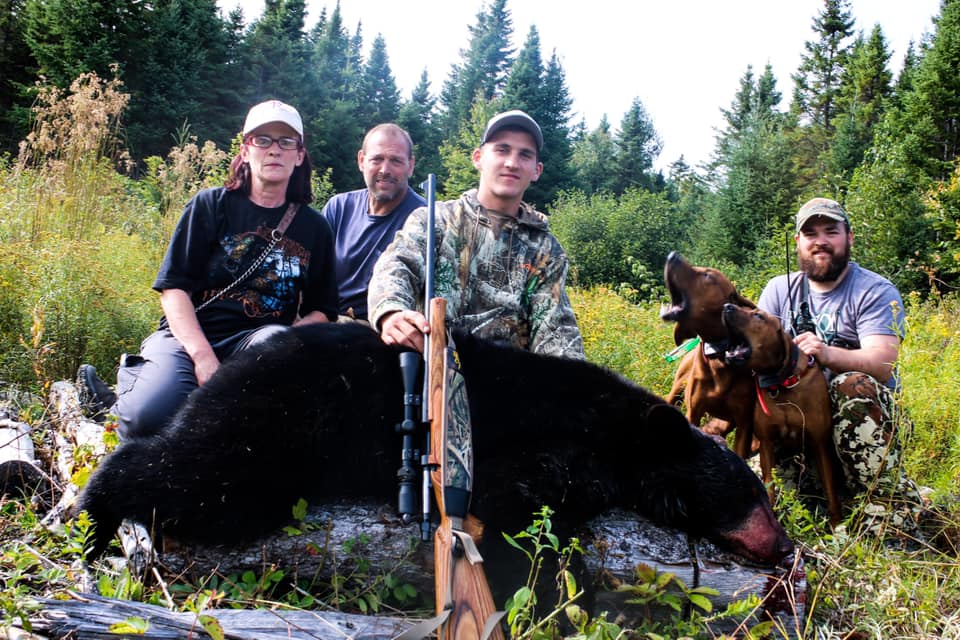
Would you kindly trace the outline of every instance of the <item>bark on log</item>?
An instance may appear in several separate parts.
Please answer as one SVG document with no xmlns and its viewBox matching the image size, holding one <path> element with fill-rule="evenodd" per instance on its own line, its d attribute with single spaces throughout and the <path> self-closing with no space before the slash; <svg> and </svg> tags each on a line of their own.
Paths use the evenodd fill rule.
<svg viewBox="0 0 960 640">
<path fill-rule="evenodd" d="M 222 576 L 281 569 L 288 577 L 329 580 L 335 575 L 351 575 L 361 557 L 368 564 L 363 573 L 369 576 L 392 574 L 426 595 L 433 592 L 432 543 L 420 543 L 417 525 L 404 526 L 395 515 L 395 506 L 376 503 L 339 503 L 311 506 L 301 532 L 293 536 L 281 531 L 245 546 L 186 546 L 167 540 L 156 559 L 161 576 L 184 576 L 197 585 L 200 579 L 215 574 Z M 755 593 L 764 602 L 752 620 L 774 617 L 785 635 L 797 637 L 805 614 L 805 572 L 799 554 L 788 568 L 753 567 L 703 541 L 690 545 L 685 534 L 660 527 L 633 513 L 614 510 L 588 523 L 582 540 L 587 551 L 583 563 L 590 579 L 608 584 L 634 583 L 636 566 L 641 563 L 674 575 L 688 587 L 709 586 L 722 594 L 713 600 L 717 612 L 729 603 Z M 75 389 L 68 383 L 56 383 L 51 393 L 59 422 L 58 455 L 67 457 L 56 465 L 68 485 L 74 452 L 79 443 L 102 447 L 102 427 L 83 418 Z M 106 637 L 102 621 L 98 627 L 90 621 L 122 611 L 129 615 L 139 605 L 86 596 L 87 602 L 45 603 L 51 608 L 37 621 L 55 637 L 64 637 L 58 629 L 80 629 L 84 623 L 88 638 Z M 273 638 L 267 633 L 275 622 L 284 637 L 320 637 L 329 627 L 327 614 L 303 613 L 291 623 L 275 620 L 276 612 L 245 612 L 249 616 L 230 637 Z M 601 590 L 596 593 L 594 612 L 609 611 L 608 619 L 621 618 L 626 624 L 649 612 L 625 603 L 630 594 Z M 145 526 L 131 536 L 141 540 L 134 548 L 138 575 L 146 575 L 153 559 Z M 343 622 L 355 626 L 345 637 L 393 637 L 378 630 L 379 619 L 369 620 Z M 185 638 L 196 620 L 189 623 L 179 620 L 155 638 Z M 293 628 L 308 628 L 311 635 L 294 635 Z M 732 631 L 729 623 L 713 629 L 716 633 Z M 670 609 L 652 610 L 653 615 L 668 615 Z M 241 635 L 254 626 L 258 631 L 253 635 Z M 333 637 L 344 637 L 341 627 Z"/>
</svg>

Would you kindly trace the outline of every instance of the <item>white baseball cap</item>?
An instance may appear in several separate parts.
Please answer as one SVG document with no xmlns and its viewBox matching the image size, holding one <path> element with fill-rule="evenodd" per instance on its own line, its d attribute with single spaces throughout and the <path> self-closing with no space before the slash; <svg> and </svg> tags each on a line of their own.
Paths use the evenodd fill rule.
<svg viewBox="0 0 960 640">
<path fill-rule="evenodd" d="M 295 130 L 299 136 L 303 138 L 303 128 L 301 116 L 295 108 L 278 100 L 269 100 L 253 106 L 249 111 L 243 126 L 242 134 L 246 135 L 260 126 L 273 122 L 285 123 Z"/>
</svg>

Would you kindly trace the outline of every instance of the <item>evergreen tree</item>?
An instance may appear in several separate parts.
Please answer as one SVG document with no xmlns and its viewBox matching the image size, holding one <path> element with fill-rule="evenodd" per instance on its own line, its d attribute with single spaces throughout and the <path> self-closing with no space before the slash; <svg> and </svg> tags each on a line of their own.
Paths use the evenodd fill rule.
<svg viewBox="0 0 960 640">
<path fill-rule="evenodd" d="M 443 124 L 444 135 L 448 138 L 456 136 L 461 123 L 469 119 L 476 96 L 480 95 L 487 102 L 497 97 L 503 85 L 513 52 L 510 45 L 513 29 L 511 16 L 506 7 L 506 0 L 493 0 L 489 7 L 482 7 L 478 13 L 475 24 L 469 25 L 470 40 L 467 48 L 460 51 L 462 62 L 453 66 L 440 94 L 440 101 L 444 109 Z"/>
<path fill-rule="evenodd" d="M 36 62 L 33 58 L 24 38 L 24 10 L 25 0 L 0 0 L 0 156 L 5 150 L 12 153 L 16 151 L 17 142 L 25 136 L 29 129 L 29 109 L 31 102 L 28 96 L 36 70 Z"/>
<path fill-rule="evenodd" d="M 132 51 L 139 51 L 146 32 L 144 16 L 148 6 L 144 3 L 133 3 L 126 0 L 27 0 L 24 10 L 25 24 L 25 39 L 38 66 L 37 73 L 56 86 L 66 88 L 80 74 L 93 71 L 102 78 L 112 78 L 115 74 L 110 65 L 120 63 L 120 75 L 122 80 L 125 69 L 123 62 L 129 59 Z"/>
<path fill-rule="evenodd" d="M 338 2 L 330 16 L 322 15 L 312 32 L 314 92 L 307 125 L 315 140 L 311 147 L 311 157 L 319 172 L 326 168 L 332 169 L 331 181 L 337 191 L 359 188 L 362 178 L 356 168 L 356 155 L 364 134 L 364 124 L 358 117 L 359 55 L 357 38 L 351 38 L 344 28 Z"/>
<path fill-rule="evenodd" d="M 246 41 L 248 54 L 247 65 L 250 72 L 251 83 L 246 97 L 248 103 L 253 104 L 269 99 L 280 99 L 295 106 L 302 111 L 310 101 L 308 64 L 309 49 L 305 32 L 305 0 L 269 0 L 260 19 L 253 23 Z"/>
<path fill-rule="evenodd" d="M 761 240 L 771 233 L 778 231 L 789 217 L 797 197 L 791 165 L 790 147 L 779 124 L 757 113 L 750 116 L 745 129 L 731 150 L 726 166 L 726 175 L 700 226 L 700 235 L 693 253 L 696 259 L 705 263 L 742 266 L 748 263 Z"/>
<path fill-rule="evenodd" d="M 127 117 L 128 146 L 135 157 L 164 156 L 172 145 L 187 141 L 178 137 L 188 132 L 201 140 L 212 139 L 222 148 L 227 147 L 239 128 L 239 120 L 245 108 L 237 91 L 233 72 L 238 67 L 231 59 L 231 35 L 217 8 L 215 0 L 156 0 L 144 15 L 148 27 L 138 47 L 140 55 L 130 57 L 126 77 L 131 100 Z"/>
<path fill-rule="evenodd" d="M 776 87 L 776 78 L 768 62 L 762 75 L 754 81 L 753 66 L 749 65 L 740 80 L 740 86 L 731 104 L 730 109 L 720 109 L 727 126 L 715 136 L 716 144 L 711 169 L 715 170 L 727 162 L 733 150 L 738 144 L 742 135 L 747 131 L 748 123 L 763 120 L 777 123 L 781 118 L 777 109 L 783 96 Z"/>
<path fill-rule="evenodd" d="M 573 143 L 570 163 L 574 176 L 575 184 L 579 189 L 588 194 L 607 192 L 611 193 L 615 190 L 616 148 L 607 116 L 604 115 L 596 129 L 577 139 Z"/>
<path fill-rule="evenodd" d="M 536 27 L 532 25 L 529 31 L 524 45 L 511 67 L 504 86 L 500 105 L 501 109 L 519 109 L 526 112 L 536 119 L 535 111 L 542 106 L 539 102 L 542 81 L 543 71 L 539 34 Z"/>
<path fill-rule="evenodd" d="M 460 127 L 460 132 L 455 139 L 445 141 L 440 147 L 440 154 L 446 178 L 441 191 L 445 199 L 457 198 L 464 191 L 478 187 L 478 174 L 472 160 L 472 152 L 479 146 L 486 123 L 497 111 L 495 103 L 483 99 L 482 90 L 478 90 L 478 94 L 471 110 L 469 119 Z"/>
<path fill-rule="evenodd" d="M 654 162 L 660 154 L 662 144 L 651 119 L 640 99 L 636 97 L 622 120 L 619 131 L 614 139 L 616 148 L 614 186 L 617 193 L 624 193 L 628 188 L 636 187 L 654 191 L 655 177 L 652 171 Z"/>
<path fill-rule="evenodd" d="M 888 99 L 892 92 L 892 75 L 887 67 L 890 56 L 880 26 L 876 24 L 868 41 L 859 36 L 852 47 L 848 63 L 844 70 L 841 88 L 837 101 L 838 114 L 834 121 L 835 134 L 824 160 L 825 173 L 820 177 L 821 191 L 838 194 L 844 193 L 854 170 L 862 161 L 866 150 L 872 142 L 875 127 L 881 119 Z"/>
<path fill-rule="evenodd" d="M 925 174 L 937 180 L 946 180 L 952 173 L 952 165 L 960 155 L 960 69 L 960 0 L 943 0 L 941 15 L 935 20 L 936 28 L 935 33 L 918 67 L 912 77 L 913 91 L 903 98 L 904 107 L 903 128 L 909 132 L 908 137 L 912 146 L 910 153 Z"/>
<path fill-rule="evenodd" d="M 918 63 L 901 74 L 901 85 L 913 87 L 894 103 L 903 107 L 887 110 L 864 162 L 855 172 L 850 184 L 849 209 L 857 213 L 858 254 L 866 265 L 889 277 L 904 291 L 928 289 L 931 285 L 955 288 L 958 272 L 956 255 L 960 255 L 960 244 L 957 240 L 960 218 L 956 207 L 945 206 L 943 195 L 950 191 L 960 153 L 957 123 L 960 119 L 960 0 L 947 0 L 941 4 L 941 15 L 934 20 L 935 32 L 925 44 L 923 54 Z"/>
<path fill-rule="evenodd" d="M 850 0 L 824 0 L 824 8 L 813 21 L 813 30 L 819 39 L 806 42 L 798 71 L 792 75 L 794 86 L 791 114 L 801 127 L 795 136 L 799 156 L 797 161 L 804 183 L 815 183 L 826 170 L 822 157 L 827 152 L 832 136 L 843 72 L 850 48 L 844 41 L 852 35 L 854 22 L 849 10 Z"/>
<path fill-rule="evenodd" d="M 361 106 L 360 115 L 367 128 L 376 124 L 396 121 L 399 114 L 400 95 L 390 68 L 385 42 L 382 36 L 378 35 L 373 42 L 368 60 L 362 67 L 360 82 L 359 102 Z"/>
<path fill-rule="evenodd" d="M 544 136 L 544 172 L 537 184 L 539 192 L 535 196 L 546 205 L 554 201 L 560 191 L 573 185 L 574 175 L 571 165 L 572 152 L 571 135 L 569 126 L 573 101 L 566 83 L 566 75 L 555 50 L 551 55 L 544 73 L 541 94 L 542 107 L 534 110 Z"/>
<path fill-rule="evenodd" d="M 441 132 L 434 122 L 436 99 L 430 95 L 430 84 L 427 71 L 424 69 L 417 85 L 412 92 L 410 101 L 402 103 L 397 123 L 408 131 L 413 141 L 416 161 L 412 183 L 418 185 L 425 181 L 428 174 L 433 173 L 438 176 L 438 182 L 442 182 L 445 176 L 441 175 L 442 166 L 440 160 L 439 149 L 441 142 Z"/>
<path fill-rule="evenodd" d="M 547 70 L 543 69 L 539 35 L 535 26 L 531 26 L 527 39 L 511 69 L 505 85 L 502 98 L 498 102 L 498 110 L 522 109 L 535 119 L 540 126 L 544 139 L 544 145 L 539 158 L 545 168 L 539 180 L 531 184 L 525 195 L 525 200 L 542 210 L 553 200 L 561 187 L 569 182 L 569 171 L 568 167 L 570 151 L 568 128 L 569 113 L 572 102 L 566 87 L 564 73 L 554 52 Z"/>
<path fill-rule="evenodd" d="M 807 41 L 804 46 L 806 52 L 802 57 L 798 72 L 792 75 L 795 85 L 791 108 L 800 120 L 801 124 L 814 126 L 829 131 L 836 112 L 836 101 L 840 91 L 842 71 L 850 48 L 843 42 L 852 35 L 854 22 L 849 10 L 850 0 L 824 0 L 824 9 L 813 21 L 813 29 L 820 39 L 813 41 Z"/>
</svg>

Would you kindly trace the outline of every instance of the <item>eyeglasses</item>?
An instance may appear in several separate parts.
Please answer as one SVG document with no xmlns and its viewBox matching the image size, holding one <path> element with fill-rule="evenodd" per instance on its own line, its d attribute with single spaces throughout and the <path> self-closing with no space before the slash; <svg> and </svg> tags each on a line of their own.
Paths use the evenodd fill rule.
<svg viewBox="0 0 960 640">
<path fill-rule="evenodd" d="M 256 147 L 265 149 L 271 147 L 275 141 L 282 150 L 292 150 L 300 148 L 301 144 L 297 138 L 289 137 L 282 137 L 276 138 L 266 135 L 255 135 L 248 138 L 249 143 Z"/>
</svg>

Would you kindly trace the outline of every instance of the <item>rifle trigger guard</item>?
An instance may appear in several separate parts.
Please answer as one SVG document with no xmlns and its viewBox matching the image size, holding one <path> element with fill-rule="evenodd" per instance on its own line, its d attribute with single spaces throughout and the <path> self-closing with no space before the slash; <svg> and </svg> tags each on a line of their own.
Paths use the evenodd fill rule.
<svg viewBox="0 0 960 640">
<path fill-rule="evenodd" d="M 451 533 L 459 540 L 464 551 L 466 557 L 472 565 L 483 562 L 482 556 L 479 552 L 477 547 L 470 534 L 460 530 L 455 529 L 451 529 Z"/>
</svg>

